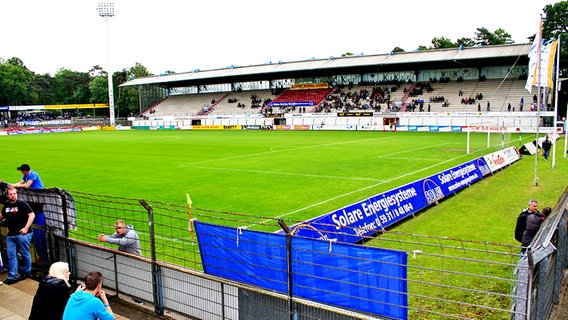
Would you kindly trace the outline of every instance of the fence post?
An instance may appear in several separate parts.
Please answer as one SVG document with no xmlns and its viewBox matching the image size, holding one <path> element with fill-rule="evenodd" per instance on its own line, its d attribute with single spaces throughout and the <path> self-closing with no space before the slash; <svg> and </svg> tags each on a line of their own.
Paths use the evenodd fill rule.
<svg viewBox="0 0 568 320">
<path fill-rule="evenodd" d="M 278 222 L 279 226 L 285 231 L 286 235 L 286 245 L 287 265 L 288 287 L 288 303 L 290 315 L 290 320 L 296 319 L 295 313 L 295 309 L 293 299 L 293 288 L 292 265 L 292 247 L 291 243 L 292 237 L 292 233 L 290 229 L 283 220 L 279 217 Z"/>
<path fill-rule="evenodd" d="M 568 203 L 563 213 L 562 220 L 564 223 L 566 225 L 568 217 Z M 564 260 L 562 261 L 562 265 L 563 269 L 566 268 L 568 268 L 568 256 L 566 253 L 564 256 Z M 559 238 L 559 241 L 563 241 L 564 245 L 566 245 L 568 248 L 568 235 L 567 233 L 565 238 Z M 565 226 L 564 232 L 568 232 L 567 231 L 568 226 Z"/>
<path fill-rule="evenodd" d="M 547 293 L 547 282 L 549 266 L 549 259 L 550 258 L 546 257 L 538 263 L 538 272 L 536 282 L 537 289 L 536 306 L 536 320 L 542 319 L 546 319 L 547 315 L 545 312 L 547 305 L 546 295 Z"/>
<path fill-rule="evenodd" d="M 153 296 L 153 301 L 155 308 L 154 312 L 158 316 L 164 316 L 164 311 L 162 290 L 161 277 L 161 268 L 157 265 L 155 241 L 154 223 L 153 214 L 153 210 L 151 206 L 147 204 L 144 199 L 140 199 L 139 202 L 148 212 L 149 232 L 150 237 L 151 253 L 152 280 Z"/>
<path fill-rule="evenodd" d="M 65 241 L 65 246 L 66 254 L 70 270 L 74 276 L 69 280 L 75 287 L 77 284 L 77 270 L 75 253 L 74 244 L 68 241 Z M 53 188 L 60 197 L 61 201 L 61 206 L 63 222 L 63 230 L 64 236 L 67 240 L 69 237 L 69 220 L 67 215 L 68 213 L 68 205 L 67 201 L 68 199 L 65 193 L 62 189 L 58 188 Z M 59 248 L 58 241 L 53 245 L 57 251 L 56 255 L 60 256 L 59 252 Z"/>
<path fill-rule="evenodd" d="M 560 299 L 559 299 L 561 292 L 561 284 L 564 267 L 564 262 L 566 258 L 566 242 L 567 238 L 566 225 L 566 221 L 564 217 L 568 211 L 564 211 L 564 214 L 557 228 L 558 237 L 554 275 L 554 280 L 553 303 L 558 304 Z"/>
<path fill-rule="evenodd" d="M 515 293 L 515 313 L 514 320 L 525 320 L 530 319 L 530 297 L 532 277 L 532 271 L 534 267 L 529 262 L 529 252 L 527 252 L 527 255 L 523 256 L 518 263 L 517 268 L 517 283 Z"/>
</svg>

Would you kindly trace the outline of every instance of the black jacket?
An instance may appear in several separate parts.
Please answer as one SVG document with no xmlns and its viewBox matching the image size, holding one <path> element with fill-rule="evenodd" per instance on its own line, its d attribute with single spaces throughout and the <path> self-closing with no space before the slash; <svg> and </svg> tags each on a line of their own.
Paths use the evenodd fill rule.
<svg viewBox="0 0 568 320">
<path fill-rule="evenodd" d="M 31 320 L 38 319 L 55 320 L 55 319 L 59 320 L 63 318 L 63 313 L 70 295 L 69 288 L 64 280 L 50 276 L 46 276 L 39 284 L 38 289 L 34 297 L 29 319 Z"/>
<path fill-rule="evenodd" d="M 522 246 L 527 247 L 530 245 L 534 237 L 537 233 L 542 223 L 546 218 L 545 215 L 537 211 L 537 212 L 533 214 L 528 216 L 526 220 L 526 228 L 523 235 L 522 240 Z"/>
<path fill-rule="evenodd" d="M 526 220 L 528 216 L 532 214 L 532 212 L 527 208 L 525 208 L 518 217 L 516 222 L 515 233 L 515 238 L 518 242 L 522 242 L 523 234 L 526 228 Z"/>
</svg>

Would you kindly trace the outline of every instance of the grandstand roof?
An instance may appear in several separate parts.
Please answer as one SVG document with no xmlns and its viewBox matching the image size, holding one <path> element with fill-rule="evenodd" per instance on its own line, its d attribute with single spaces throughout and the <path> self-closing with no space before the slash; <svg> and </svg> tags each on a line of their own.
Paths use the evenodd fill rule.
<svg viewBox="0 0 568 320">
<path fill-rule="evenodd" d="M 316 59 L 300 61 L 268 63 L 260 65 L 242 66 L 232 66 L 227 68 L 207 70 L 195 70 L 191 72 L 154 76 L 135 79 L 128 81 L 120 86 L 156 85 L 169 88 L 208 84 L 281 79 L 346 74 L 354 74 L 376 72 L 408 71 L 441 68 L 474 68 L 492 65 L 527 64 L 530 44 L 520 44 L 487 46 L 419 51 L 373 55 L 363 55 L 343 57 L 331 57 L 327 59 Z"/>
</svg>

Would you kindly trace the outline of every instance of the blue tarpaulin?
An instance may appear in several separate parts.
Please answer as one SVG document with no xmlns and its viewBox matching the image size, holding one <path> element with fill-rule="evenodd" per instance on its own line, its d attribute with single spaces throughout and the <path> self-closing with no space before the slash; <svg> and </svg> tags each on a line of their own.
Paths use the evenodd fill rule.
<svg viewBox="0 0 568 320">
<path fill-rule="evenodd" d="M 299 297 L 339 307 L 396 319 L 407 319 L 407 255 L 403 252 L 293 236 L 291 241 L 292 263 L 292 296 Z M 286 235 L 245 230 L 202 223 L 196 220 L 195 227 L 205 273 L 257 286 L 289 295 L 288 286 L 286 244 Z"/>
</svg>

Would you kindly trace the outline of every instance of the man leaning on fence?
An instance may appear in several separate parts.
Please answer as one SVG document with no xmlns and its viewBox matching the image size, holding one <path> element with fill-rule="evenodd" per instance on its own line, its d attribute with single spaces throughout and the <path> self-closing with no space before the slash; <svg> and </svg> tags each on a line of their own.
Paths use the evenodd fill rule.
<svg viewBox="0 0 568 320">
<path fill-rule="evenodd" d="M 528 207 L 523 210 L 522 211 L 517 218 L 515 229 L 515 239 L 520 243 L 522 243 L 523 234 L 526 229 L 527 223 L 527 217 L 532 214 L 538 212 L 538 201 L 536 200 L 530 200 L 528 203 Z"/>
<path fill-rule="evenodd" d="M 33 170 L 31 168 L 28 164 L 23 164 L 16 169 L 22 172 L 22 176 L 21 180 L 17 183 L 9 184 L 10 187 L 20 188 L 43 189 L 44 187 L 41 179 L 39 175 Z"/>
<path fill-rule="evenodd" d="M 522 246 L 527 247 L 531 244 L 533 239 L 537 233 L 545 219 L 550 215 L 551 211 L 551 207 L 544 207 L 541 212 L 537 211 L 527 217 L 526 224 L 526 228 L 523 234 L 522 241 Z"/>
<path fill-rule="evenodd" d="M 115 233 L 107 236 L 101 233 L 98 237 L 98 241 L 110 243 L 119 245 L 119 251 L 121 251 L 138 255 L 141 255 L 141 248 L 138 235 L 134 229 L 133 226 L 129 225 L 127 226 L 123 220 L 117 220 L 115 224 Z"/>
</svg>

